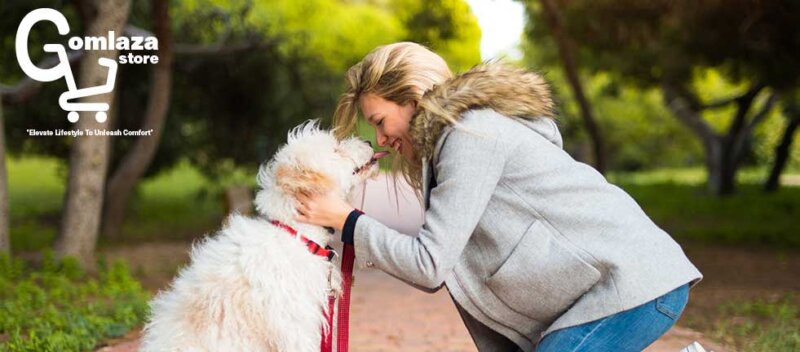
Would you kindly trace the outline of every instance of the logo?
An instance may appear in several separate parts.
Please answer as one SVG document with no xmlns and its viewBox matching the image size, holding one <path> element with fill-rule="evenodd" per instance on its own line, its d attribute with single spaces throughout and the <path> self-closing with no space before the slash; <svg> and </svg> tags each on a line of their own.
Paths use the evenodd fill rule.
<svg viewBox="0 0 800 352">
<path fill-rule="evenodd" d="M 158 40 L 154 36 L 138 37 L 115 36 L 114 31 L 109 31 L 107 37 L 72 37 L 68 39 L 67 44 L 71 50 L 107 50 L 112 49 L 129 51 L 128 55 L 120 55 L 117 61 L 109 58 L 102 57 L 98 59 L 98 64 L 107 68 L 107 79 L 105 84 L 94 87 L 78 88 L 71 69 L 66 49 L 63 45 L 50 43 L 43 46 L 45 52 L 57 54 L 59 64 L 47 69 L 43 69 L 35 65 L 30 58 L 28 48 L 28 40 L 31 29 L 39 22 L 48 21 L 54 23 L 60 35 L 67 35 L 70 30 L 69 25 L 63 14 L 56 10 L 48 8 L 41 8 L 30 12 L 23 19 L 18 28 L 15 44 L 18 62 L 24 73 L 33 79 L 42 82 L 52 82 L 64 77 L 67 85 L 68 90 L 59 96 L 59 105 L 65 111 L 70 122 L 75 123 L 79 120 L 79 112 L 95 112 L 95 119 L 101 123 L 106 121 L 109 104 L 101 103 L 74 102 L 76 99 L 109 93 L 113 90 L 117 74 L 118 64 L 158 64 L 158 55 L 140 55 L 131 53 L 130 51 L 158 49 Z"/>
</svg>

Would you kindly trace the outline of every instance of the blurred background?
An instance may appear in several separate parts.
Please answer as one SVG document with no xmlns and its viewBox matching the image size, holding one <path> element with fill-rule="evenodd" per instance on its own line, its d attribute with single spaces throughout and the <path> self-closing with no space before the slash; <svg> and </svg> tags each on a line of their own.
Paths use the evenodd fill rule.
<svg viewBox="0 0 800 352">
<path fill-rule="evenodd" d="M 576 159 L 593 166 L 633 196 L 655 221 L 677 239 L 707 278 L 698 285 L 679 325 L 689 336 L 726 351 L 800 351 L 800 144 L 795 141 L 800 115 L 800 2 L 787 0 L 651 0 L 440 0 L 75 0 L 0 0 L 0 253 L 0 351 L 85 351 L 135 340 L 147 312 L 147 302 L 187 262 L 190 243 L 219 228 L 230 210 L 250 211 L 257 169 L 284 141 L 289 128 L 316 117 L 328 127 L 347 69 L 378 45 L 410 40 L 427 46 L 444 57 L 454 72 L 463 72 L 481 61 L 497 58 L 544 74 L 555 92 L 565 149 Z M 61 36 L 51 23 L 34 25 L 28 44 L 32 61 L 44 68 L 59 61 L 42 47 L 49 42 L 67 46 L 67 37 L 95 35 L 157 36 L 159 50 L 130 53 L 159 55 L 159 64 L 120 64 L 113 92 L 96 98 L 110 103 L 109 120 L 101 125 L 85 112 L 77 124 L 70 123 L 57 101 L 67 87 L 64 79 L 42 84 L 27 77 L 19 66 L 14 45 L 18 26 L 29 11 L 42 7 L 58 9 L 69 21 L 71 33 Z M 382 273 L 366 273 L 364 285 L 354 289 L 355 321 L 362 318 L 363 328 L 354 330 L 353 350 L 474 351 L 445 291 L 431 297 L 404 287 Z M 368 188 L 371 205 L 392 225 L 412 234 L 420 219 L 412 201 L 399 211 L 393 183 L 382 177 Z M 104 82 L 107 69 L 96 64 L 96 52 L 67 51 L 79 88 Z M 106 137 L 30 136 L 28 130 L 77 129 L 153 130 L 152 135 Z M 384 323 L 369 307 L 396 304 L 408 328 L 392 328 L 391 316 Z M 363 138 L 374 139 L 373 131 L 365 125 L 360 128 Z M 129 52 L 106 51 L 114 58 Z"/>
</svg>

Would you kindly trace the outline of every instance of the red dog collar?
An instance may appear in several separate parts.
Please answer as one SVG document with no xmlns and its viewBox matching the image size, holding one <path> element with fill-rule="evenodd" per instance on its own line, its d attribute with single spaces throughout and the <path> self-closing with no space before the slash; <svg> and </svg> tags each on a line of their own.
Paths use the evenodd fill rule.
<svg viewBox="0 0 800 352">
<path fill-rule="evenodd" d="M 302 235 L 299 235 L 300 239 L 306 246 L 310 253 L 318 256 L 323 257 L 330 261 L 336 254 L 332 247 L 328 246 L 324 247 L 324 248 L 315 242 L 309 239 Z M 273 220 L 269 222 L 276 226 L 281 228 L 287 232 L 293 237 L 297 237 L 299 233 L 295 229 L 277 220 Z"/>
</svg>

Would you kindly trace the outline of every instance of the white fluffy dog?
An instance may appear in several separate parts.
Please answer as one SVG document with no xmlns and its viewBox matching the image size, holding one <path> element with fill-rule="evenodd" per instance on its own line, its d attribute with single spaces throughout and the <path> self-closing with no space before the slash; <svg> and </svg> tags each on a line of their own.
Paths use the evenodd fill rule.
<svg viewBox="0 0 800 352">
<path fill-rule="evenodd" d="M 314 121 L 296 127 L 289 134 L 287 144 L 279 150 L 271 161 L 260 168 L 257 179 L 261 188 L 255 200 L 256 208 L 262 217 L 253 218 L 232 214 L 218 233 L 193 246 L 190 264 L 181 271 L 169 289 L 158 294 L 151 303 L 151 317 L 143 332 L 141 351 L 221 351 L 287 351 L 292 352 L 319 351 L 323 328 L 330 329 L 324 316 L 328 307 L 328 295 L 340 293 L 341 277 L 340 270 L 325 258 L 311 253 L 306 245 L 299 240 L 301 234 L 324 248 L 332 237 L 325 228 L 294 222 L 296 198 L 297 193 L 316 194 L 334 192 L 344 199 L 351 190 L 376 174 L 378 169 L 376 161 L 387 153 L 375 153 L 369 144 L 354 137 L 339 141 L 330 132 L 321 130 Z M 294 237 L 283 228 L 273 225 L 271 220 L 276 220 L 298 231 L 298 236 Z"/>
</svg>

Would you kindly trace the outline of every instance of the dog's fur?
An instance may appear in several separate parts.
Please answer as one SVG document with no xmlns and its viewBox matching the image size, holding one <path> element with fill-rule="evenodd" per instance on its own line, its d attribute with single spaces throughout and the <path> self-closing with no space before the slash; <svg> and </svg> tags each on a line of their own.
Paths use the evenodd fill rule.
<svg viewBox="0 0 800 352">
<path fill-rule="evenodd" d="M 279 220 L 324 247 L 332 236 L 323 228 L 293 221 L 297 193 L 314 194 L 334 192 L 344 199 L 352 189 L 377 173 L 372 148 L 361 140 L 354 138 L 337 141 L 331 132 L 320 130 L 314 121 L 297 127 L 290 132 L 287 145 L 280 149 L 271 161 L 260 168 L 257 179 L 261 188 L 255 200 L 256 208 L 262 217 L 250 218 L 237 214 L 231 215 L 218 233 L 193 246 L 190 264 L 181 271 L 168 290 L 161 292 L 151 303 L 151 318 L 144 331 L 141 351 L 289 351 L 294 352 L 319 351 L 323 327 L 329 330 L 323 313 L 327 308 L 329 288 L 337 295 L 341 285 L 341 272 L 332 263 L 310 253 L 302 243 L 284 230 L 272 225 L 269 220 Z M 369 166 L 354 174 L 356 167 Z"/>
</svg>

